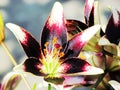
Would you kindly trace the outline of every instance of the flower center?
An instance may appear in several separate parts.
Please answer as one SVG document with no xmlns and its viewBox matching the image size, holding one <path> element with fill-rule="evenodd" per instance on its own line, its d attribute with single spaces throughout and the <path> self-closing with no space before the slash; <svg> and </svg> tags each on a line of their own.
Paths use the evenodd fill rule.
<svg viewBox="0 0 120 90">
<path fill-rule="evenodd" d="M 45 46 L 44 53 L 45 56 L 42 61 L 43 64 L 42 71 L 52 77 L 57 75 L 59 71 L 58 70 L 61 64 L 60 59 L 60 58 L 64 56 L 64 53 L 59 51 L 63 48 L 62 47 L 59 43 L 58 45 L 57 39 L 55 36 L 52 40 L 52 50 L 50 51 L 48 51 L 49 42 L 46 42 L 44 46 Z"/>
</svg>

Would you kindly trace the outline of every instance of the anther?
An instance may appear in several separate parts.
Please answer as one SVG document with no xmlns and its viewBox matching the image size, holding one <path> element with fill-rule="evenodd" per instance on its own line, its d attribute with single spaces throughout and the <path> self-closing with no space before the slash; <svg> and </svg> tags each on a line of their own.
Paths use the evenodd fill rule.
<svg viewBox="0 0 120 90">
<path fill-rule="evenodd" d="M 47 48 L 49 44 L 49 42 L 47 42 L 43 45 Z"/>
<path fill-rule="evenodd" d="M 47 49 L 44 49 L 44 54 L 47 55 Z"/>
<path fill-rule="evenodd" d="M 52 43 L 55 44 L 57 43 L 57 38 L 55 37 L 52 39 Z"/>
<path fill-rule="evenodd" d="M 61 57 L 63 57 L 65 55 L 64 52 L 62 52 L 58 55 Z"/>
</svg>

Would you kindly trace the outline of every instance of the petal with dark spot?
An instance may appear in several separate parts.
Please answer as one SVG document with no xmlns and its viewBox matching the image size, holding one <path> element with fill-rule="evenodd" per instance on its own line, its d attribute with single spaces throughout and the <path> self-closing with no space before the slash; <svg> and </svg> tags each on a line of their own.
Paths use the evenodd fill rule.
<svg viewBox="0 0 120 90">
<path fill-rule="evenodd" d="M 84 11 L 84 15 L 86 24 L 89 26 L 95 25 L 94 24 L 94 0 L 86 0 Z"/>
<path fill-rule="evenodd" d="M 111 43 L 118 44 L 120 40 L 120 12 L 118 11 L 114 11 L 110 18 L 106 28 L 106 33 L 105 31 L 106 36 Z"/>
<path fill-rule="evenodd" d="M 39 58 L 41 55 L 40 45 L 39 44 L 33 36 L 23 28 L 15 24 L 11 23 L 7 23 L 6 25 L 10 30 L 10 31 L 14 32 L 13 33 L 16 37 L 22 46 L 24 50 L 28 57 L 34 57 Z"/>
<path fill-rule="evenodd" d="M 60 67 L 61 67 L 61 71 L 63 69 L 62 73 L 66 73 L 67 74 L 81 72 L 86 71 L 90 66 L 91 65 L 84 60 L 82 60 L 78 58 L 70 58 L 66 60 L 62 63 Z"/>
<path fill-rule="evenodd" d="M 64 61 L 61 65 L 59 69 L 59 72 L 63 73 L 63 76 L 72 76 L 87 75 L 94 75 L 103 73 L 103 70 L 99 68 L 91 66 L 88 62 L 79 58 L 68 58 L 68 59 Z"/>
<path fill-rule="evenodd" d="M 44 49 L 44 44 L 47 42 L 49 42 L 48 51 L 52 51 L 51 50 L 53 46 L 51 45 L 53 45 L 52 41 L 54 37 L 57 38 L 57 43 L 61 45 L 62 47 L 65 43 L 66 45 L 67 39 L 67 31 L 64 18 L 63 13 L 63 9 L 62 5 L 58 2 L 57 1 L 54 5 L 50 15 L 47 20 L 42 32 L 41 43 L 42 49 Z"/>
<path fill-rule="evenodd" d="M 98 25 L 94 25 L 96 26 L 93 26 L 89 28 L 88 28 L 82 32 L 78 34 L 75 35 L 72 39 L 68 41 L 68 45 L 66 47 L 65 54 L 64 58 L 69 57 L 74 57 L 78 56 L 81 50 L 85 45 L 95 34 L 100 28 L 100 26 Z"/>
<path fill-rule="evenodd" d="M 45 74 L 41 72 L 42 63 L 41 63 L 39 59 L 33 58 L 28 58 L 23 64 L 24 68 L 23 69 L 27 72 L 29 72 L 36 75 L 41 76 Z"/>
</svg>

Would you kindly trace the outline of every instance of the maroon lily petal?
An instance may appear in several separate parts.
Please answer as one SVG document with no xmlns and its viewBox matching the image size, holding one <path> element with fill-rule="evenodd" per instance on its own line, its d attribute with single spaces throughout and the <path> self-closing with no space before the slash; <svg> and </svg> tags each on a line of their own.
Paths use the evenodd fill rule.
<svg viewBox="0 0 120 90">
<path fill-rule="evenodd" d="M 6 25 L 10 30 L 10 31 L 14 32 L 13 33 L 16 37 L 22 46 L 24 50 L 28 57 L 34 57 L 39 58 L 41 54 L 40 47 L 39 43 L 38 43 L 34 37 L 23 28 L 17 25 L 11 23 L 7 23 Z"/>
<path fill-rule="evenodd" d="M 114 12 L 111 16 L 107 25 L 106 32 L 105 31 L 106 36 L 111 43 L 118 44 L 120 40 L 120 12 L 118 11 L 114 11 Z"/>
<path fill-rule="evenodd" d="M 78 56 L 80 52 L 83 47 L 93 36 L 100 28 L 100 26 L 98 25 L 94 25 L 96 26 L 93 26 L 89 28 L 88 28 L 82 32 L 78 34 L 77 34 L 70 40 L 69 41 L 67 46 L 66 47 L 64 58 L 69 57 L 74 57 Z"/>
<path fill-rule="evenodd" d="M 116 70 L 118 71 L 113 71 L 109 73 L 111 80 L 114 80 L 120 82 L 120 70 Z"/>
<path fill-rule="evenodd" d="M 61 65 L 59 69 L 60 73 L 63 73 L 63 76 L 71 76 L 86 75 L 94 75 L 103 73 L 103 70 L 99 68 L 91 66 L 88 62 L 79 58 L 69 58 L 65 60 Z"/>
<path fill-rule="evenodd" d="M 42 63 L 41 63 L 39 59 L 35 58 L 28 58 L 23 64 L 24 66 L 24 70 L 27 72 L 29 72 L 36 75 L 41 76 L 45 74 L 41 72 Z"/>
<path fill-rule="evenodd" d="M 53 43 L 52 42 L 52 41 L 54 37 L 57 38 L 57 43 L 62 46 L 65 44 L 66 44 L 67 40 L 67 34 L 66 36 L 67 32 L 67 31 L 64 18 L 63 13 L 63 9 L 62 5 L 58 2 L 56 2 L 53 7 L 52 11 L 49 17 L 48 16 L 48 20 L 47 20 L 45 25 L 43 29 L 41 40 L 41 45 L 43 50 L 44 48 L 44 44 L 47 42 L 49 42 L 48 50 L 51 51 Z"/>
<path fill-rule="evenodd" d="M 63 69 L 62 73 L 71 74 L 69 73 L 74 73 L 87 71 L 87 70 L 90 66 L 91 65 L 84 60 L 82 60 L 78 58 L 70 58 L 66 60 L 61 64 L 60 68 L 61 66 L 61 71 Z"/>
<path fill-rule="evenodd" d="M 94 24 L 94 0 L 86 0 L 84 11 L 84 15 L 86 24 L 89 26 L 95 25 Z"/>
<path fill-rule="evenodd" d="M 67 31 L 68 31 L 68 33 L 72 34 L 73 35 L 77 34 L 77 33 L 81 32 L 81 30 L 85 30 L 88 26 L 82 22 L 77 20 L 72 20 L 72 19 L 66 20 L 66 27 L 67 27 Z M 82 29 L 80 30 L 80 29 Z"/>
<path fill-rule="evenodd" d="M 59 69 L 59 72 L 64 74 L 62 75 L 65 76 L 72 76 L 87 75 L 94 75 L 103 73 L 103 70 L 99 68 L 91 66 L 88 62 L 79 58 L 69 58 L 65 60 L 61 65 Z"/>
</svg>

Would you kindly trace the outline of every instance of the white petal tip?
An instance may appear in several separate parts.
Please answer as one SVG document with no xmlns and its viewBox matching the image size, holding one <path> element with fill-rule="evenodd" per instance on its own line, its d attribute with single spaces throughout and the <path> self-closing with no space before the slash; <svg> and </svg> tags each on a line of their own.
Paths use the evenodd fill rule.
<svg viewBox="0 0 120 90">
<path fill-rule="evenodd" d="M 7 23 L 6 26 L 8 28 L 12 31 L 13 30 L 19 29 L 21 28 L 17 25 L 12 23 Z"/>
<path fill-rule="evenodd" d="M 55 2 L 55 3 L 52 9 L 52 13 L 57 13 L 59 17 L 59 12 L 63 12 L 63 8 L 60 2 Z"/>
</svg>

